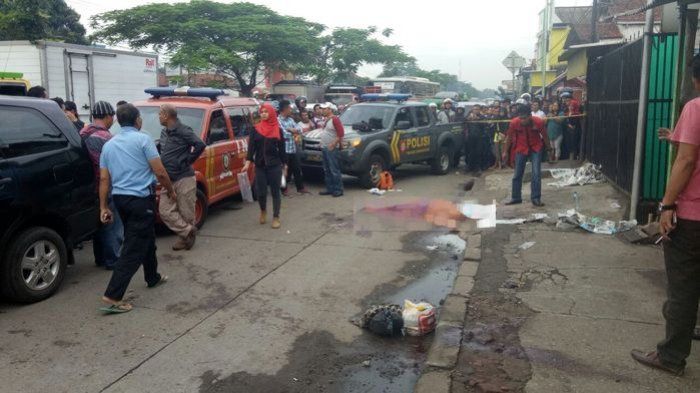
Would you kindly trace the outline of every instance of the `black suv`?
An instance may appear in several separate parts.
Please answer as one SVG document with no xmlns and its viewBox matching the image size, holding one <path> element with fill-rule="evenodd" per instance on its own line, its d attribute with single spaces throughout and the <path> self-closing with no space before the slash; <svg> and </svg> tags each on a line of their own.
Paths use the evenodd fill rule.
<svg viewBox="0 0 700 393">
<path fill-rule="evenodd" d="M 73 248 L 96 231 L 99 223 L 99 207 L 92 164 L 75 128 L 68 120 L 55 102 L 42 99 L 0 96 L 0 293 L 10 300 L 27 303 L 42 300 L 52 295 L 61 285 L 68 264 L 73 262 Z"/>
</svg>

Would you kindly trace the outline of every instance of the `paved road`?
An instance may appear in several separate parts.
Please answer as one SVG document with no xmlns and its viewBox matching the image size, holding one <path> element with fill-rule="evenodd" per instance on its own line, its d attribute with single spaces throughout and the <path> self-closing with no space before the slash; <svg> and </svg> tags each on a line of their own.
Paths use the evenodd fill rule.
<svg viewBox="0 0 700 393">
<path fill-rule="evenodd" d="M 77 254 L 77 264 L 69 269 L 64 285 L 56 296 L 39 304 L 20 306 L 0 303 L 0 390 L 31 392 L 141 392 L 410 391 L 421 369 L 430 338 L 389 340 L 373 337 L 347 321 L 373 302 L 401 301 L 404 297 L 425 298 L 437 303 L 448 292 L 457 267 L 458 244 L 451 248 L 445 244 L 455 241 L 436 232 L 425 232 L 354 213 L 368 201 L 378 201 L 348 178 L 346 197 L 299 196 L 283 200 L 283 228 L 277 231 L 257 224 L 257 208 L 237 202 L 226 203 L 212 210 L 192 252 L 176 253 L 169 249 L 175 238 L 166 234 L 158 238 L 158 254 L 162 271 L 170 275 L 170 282 L 162 287 L 147 290 L 139 272 L 128 293 L 136 307 L 130 314 L 103 317 L 96 309 L 110 273 L 93 266 L 89 245 Z M 400 170 L 396 185 L 404 191 L 383 196 L 384 201 L 412 196 L 455 197 L 463 176 L 452 174 L 441 177 L 431 176 L 427 167 L 410 167 Z M 431 253 L 426 246 L 443 240 L 443 247 Z M 321 185 L 313 184 L 311 189 L 318 191 Z"/>
</svg>

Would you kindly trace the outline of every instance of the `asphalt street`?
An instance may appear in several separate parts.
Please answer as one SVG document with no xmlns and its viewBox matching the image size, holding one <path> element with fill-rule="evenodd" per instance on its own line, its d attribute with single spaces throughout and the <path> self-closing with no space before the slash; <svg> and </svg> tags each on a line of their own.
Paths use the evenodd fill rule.
<svg viewBox="0 0 700 393">
<path fill-rule="evenodd" d="M 257 224 L 258 206 L 234 200 L 213 207 L 192 251 L 174 253 L 170 248 L 176 237 L 162 233 L 157 240 L 160 270 L 171 278 L 166 285 L 148 290 L 139 271 L 132 282 L 128 296 L 136 308 L 128 314 L 104 316 L 98 310 L 99 300 L 111 273 L 94 266 L 89 242 L 76 255 L 77 263 L 69 269 L 63 288 L 53 297 L 35 305 L 0 304 L 0 390 L 10 392 L 179 392 L 410 391 L 421 373 L 431 337 L 390 339 L 377 338 L 348 322 L 371 304 L 426 299 L 438 304 L 449 292 L 461 259 L 460 239 L 421 225 L 407 225 L 364 214 L 361 208 L 370 202 L 400 200 L 413 196 L 455 199 L 464 175 L 431 176 L 427 166 L 411 166 L 400 169 L 395 182 L 400 191 L 377 197 L 360 188 L 354 179 L 347 178 L 345 198 L 318 197 L 321 183 L 310 184 L 315 195 L 284 198 L 281 230 Z M 437 250 L 429 251 L 427 245 L 439 245 Z"/>
</svg>

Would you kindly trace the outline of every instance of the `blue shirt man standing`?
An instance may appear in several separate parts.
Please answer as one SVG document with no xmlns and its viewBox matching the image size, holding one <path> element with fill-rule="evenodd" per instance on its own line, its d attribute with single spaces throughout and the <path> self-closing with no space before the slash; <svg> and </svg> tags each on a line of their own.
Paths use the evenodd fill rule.
<svg viewBox="0 0 700 393">
<path fill-rule="evenodd" d="M 108 205 L 108 195 L 111 188 L 113 202 L 122 220 L 124 228 L 124 240 L 120 256 L 114 268 L 112 276 L 102 299 L 108 306 L 100 309 L 108 313 L 123 313 L 131 310 L 132 306 L 122 301 L 130 281 L 142 263 L 143 264 L 145 279 L 149 289 L 165 282 L 168 277 L 159 275 L 157 268 L 155 237 L 155 217 L 156 211 L 155 188 L 156 178 L 166 191 L 169 197 L 175 199 L 176 194 L 158 153 L 155 144 L 147 134 L 140 132 L 142 121 L 138 109 L 130 104 L 124 104 L 117 108 L 117 119 L 121 127 L 121 133 L 111 139 L 104 145 L 100 159 L 100 218 L 103 223 L 110 223 L 114 216 Z"/>
</svg>

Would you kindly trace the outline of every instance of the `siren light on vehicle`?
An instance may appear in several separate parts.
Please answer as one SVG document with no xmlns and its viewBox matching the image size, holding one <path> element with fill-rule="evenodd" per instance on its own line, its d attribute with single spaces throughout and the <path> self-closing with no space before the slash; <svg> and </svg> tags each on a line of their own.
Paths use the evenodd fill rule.
<svg viewBox="0 0 700 393">
<path fill-rule="evenodd" d="M 379 94 L 372 93 L 368 94 L 364 94 L 360 97 L 362 101 L 397 101 L 399 102 L 408 100 L 413 95 L 409 94 Z"/>
<path fill-rule="evenodd" d="M 217 97 L 228 94 L 221 89 L 207 88 L 196 88 L 182 87 L 178 88 L 170 87 L 159 87 L 155 88 L 144 89 L 144 92 L 151 95 L 155 98 L 176 96 L 181 97 L 197 97 L 208 98 L 214 101 Z"/>
</svg>

